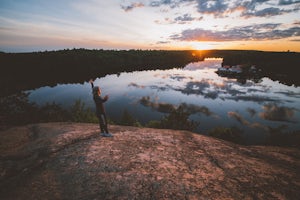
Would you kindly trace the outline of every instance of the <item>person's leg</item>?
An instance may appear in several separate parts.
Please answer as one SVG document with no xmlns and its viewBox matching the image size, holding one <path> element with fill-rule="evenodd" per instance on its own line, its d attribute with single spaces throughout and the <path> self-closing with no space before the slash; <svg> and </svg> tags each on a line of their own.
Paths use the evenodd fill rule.
<svg viewBox="0 0 300 200">
<path fill-rule="evenodd" d="M 103 135 L 103 136 L 108 137 L 112 137 L 114 136 L 110 133 L 109 133 L 108 129 L 108 125 L 106 115 L 104 114 L 102 114 L 101 117 L 103 121 L 103 128 L 105 132 Z"/>
<path fill-rule="evenodd" d="M 105 127 L 102 116 L 98 116 L 99 121 L 99 125 L 101 133 L 104 133 L 105 129 L 103 128 Z"/>
<path fill-rule="evenodd" d="M 104 124 L 103 128 L 105 132 L 106 131 L 107 134 L 108 132 L 109 134 L 107 121 L 106 114 L 104 114 L 102 115 L 103 121 L 103 126 Z"/>
</svg>

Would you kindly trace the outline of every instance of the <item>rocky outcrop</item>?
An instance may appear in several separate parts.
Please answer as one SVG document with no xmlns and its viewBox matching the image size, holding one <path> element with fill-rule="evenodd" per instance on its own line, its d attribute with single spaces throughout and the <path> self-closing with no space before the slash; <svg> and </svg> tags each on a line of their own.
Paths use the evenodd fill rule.
<svg viewBox="0 0 300 200">
<path fill-rule="evenodd" d="M 256 146 L 243 146 L 185 131 L 166 130 L 117 126 L 110 126 L 110 131 L 115 134 L 113 138 L 107 138 L 99 136 L 97 124 L 63 123 L 45 123 L 13 128 L 0 132 L 0 199 L 142 199 L 298 199 L 300 195 L 300 149 L 276 147 Z"/>
</svg>

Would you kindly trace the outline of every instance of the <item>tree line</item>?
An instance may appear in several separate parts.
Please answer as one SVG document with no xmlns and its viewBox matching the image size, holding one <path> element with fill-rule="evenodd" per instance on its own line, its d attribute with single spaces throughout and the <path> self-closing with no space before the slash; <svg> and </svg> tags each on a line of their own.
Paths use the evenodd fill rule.
<svg viewBox="0 0 300 200">
<path fill-rule="evenodd" d="M 127 71 L 162 69 L 176 68 L 183 67 L 188 63 L 201 60 L 202 58 L 194 56 L 190 51 L 179 51 L 141 50 L 108 50 L 66 49 L 66 50 L 24 53 L 0 53 L 1 73 L 1 96 L 11 93 L 46 85 L 55 85 L 58 83 L 74 83 L 83 82 L 92 78 L 101 77 L 110 74 L 115 74 Z"/>
<path fill-rule="evenodd" d="M 187 51 L 143 50 L 110 50 L 66 49 L 65 50 L 25 53 L 6 53 L 0 52 L 0 87 L 1 91 L 0 96 L 4 96 L 18 92 L 44 86 L 54 86 L 59 83 L 82 83 L 92 78 L 101 77 L 110 74 L 117 74 L 123 72 L 160 69 L 181 68 L 191 62 L 201 61 L 206 57 L 219 57 L 223 58 L 223 65 L 235 65 L 240 64 L 255 65 L 262 70 L 262 75 L 285 84 L 299 86 L 300 82 L 298 78 L 298 73 L 300 65 L 300 53 L 292 52 L 271 52 L 238 50 L 218 50 L 196 51 Z"/>
<path fill-rule="evenodd" d="M 229 66 L 241 64 L 246 65 L 254 65 L 262 71 L 262 76 L 267 77 L 273 80 L 277 80 L 282 83 L 290 86 L 291 85 L 300 86 L 300 80 L 297 73 L 300 68 L 300 53 L 296 52 L 267 52 L 263 51 L 243 50 L 209 50 L 201 52 L 203 57 L 223 57 L 223 65 L 229 65 Z"/>
</svg>

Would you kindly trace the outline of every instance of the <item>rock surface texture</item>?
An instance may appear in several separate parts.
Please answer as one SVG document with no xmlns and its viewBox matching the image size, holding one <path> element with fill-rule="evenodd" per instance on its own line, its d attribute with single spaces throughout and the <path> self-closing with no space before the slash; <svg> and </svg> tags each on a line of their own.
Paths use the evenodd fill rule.
<svg viewBox="0 0 300 200">
<path fill-rule="evenodd" d="M 300 199 L 300 149 L 291 148 L 256 146 L 242 146 L 185 131 L 166 130 L 120 126 L 110 126 L 110 130 L 114 134 L 113 138 L 100 137 L 97 124 L 69 123 L 45 123 L 13 128 L 0 132 L 0 199 L 110 199 L 229 199 Z"/>
</svg>

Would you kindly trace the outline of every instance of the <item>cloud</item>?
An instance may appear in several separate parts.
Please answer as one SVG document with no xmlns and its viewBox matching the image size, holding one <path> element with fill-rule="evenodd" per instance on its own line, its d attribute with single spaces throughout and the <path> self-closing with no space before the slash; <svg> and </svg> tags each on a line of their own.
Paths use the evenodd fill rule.
<svg viewBox="0 0 300 200">
<path fill-rule="evenodd" d="M 270 0 L 213 0 L 206 0 L 208 1 L 196 0 L 197 4 L 198 12 L 205 14 L 211 14 L 217 17 L 224 17 L 231 13 L 236 12 L 240 12 L 240 16 L 248 18 L 251 17 L 268 17 L 280 15 L 287 13 L 295 12 L 299 11 L 300 8 L 296 6 L 292 8 L 290 7 L 285 7 L 285 9 L 277 7 L 287 6 L 300 3 L 300 0 L 280 0 L 278 4 Z M 264 10 L 259 8 L 264 7 Z"/>
<path fill-rule="evenodd" d="M 276 1 L 268 0 L 151 0 L 147 6 L 152 7 L 156 7 L 167 6 L 172 9 L 177 8 L 183 5 L 193 5 L 196 9 L 198 13 L 203 14 L 209 14 L 215 17 L 225 17 L 229 14 L 236 12 L 240 12 L 240 16 L 248 17 L 246 18 L 253 17 L 268 17 L 277 15 L 281 15 L 286 13 L 295 12 L 299 11 L 299 7 L 298 5 L 300 2 L 299 0 L 279 0 L 278 4 Z M 135 3 L 122 9 L 132 10 L 133 8 L 139 6 L 133 6 L 139 3 Z M 179 18 L 180 19 L 189 19 L 187 18 Z"/>
<path fill-rule="evenodd" d="M 132 3 L 128 5 L 121 5 L 121 8 L 126 12 L 131 11 L 135 8 L 143 7 L 146 6 L 142 3 L 138 2 L 134 3 Z"/>
<path fill-rule="evenodd" d="M 198 4 L 197 6 L 198 12 L 205 14 L 212 14 L 216 17 L 219 17 L 224 15 L 227 11 L 231 9 L 229 6 L 227 1 L 221 0 L 212 0 L 202 1 L 198 0 L 197 3 Z"/>
<path fill-rule="evenodd" d="M 295 25 L 300 25 L 300 21 L 296 21 L 292 24 Z"/>
<path fill-rule="evenodd" d="M 288 9 L 281 9 L 273 7 L 269 7 L 261 10 L 257 10 L 253 12 L 249 12 L 247 11 L 242 13 L 242 16 L 246 18 L 253 17 L 270 17 L 280 15 L 287 13 L 296 12 L 300 10 L 300 8 Z"/>
<path fill-rule="evenodd" d="M 278 6 L 279 5 L 290 5 L 300 3 L 300 0 L 279 0 Z"/>
<path fill-rule="evenodd" d="M 243 16 L 246 17 L 254 17 L 252 16 L 261 17 L 269 17 L 279 15 L 285 12 L 284 11 L 284 10 L 278 8 L 270 7 L 269 8 L 265 8 L 265 9 L 254 12 L 245 12 L 241 15 Z"/>
<path fill-rule="evenodd" d="M 168 41 L 159 41 L 155 44 L 170 44 L 172 42 Z"/>
<path fill-rule="evenodd" d="M 279 121 L 294 122 L 295 124 L 295 120 L 293 120 L 294 114 L 294 110 L 293 108 L 285 107 L 284 106 L 280 107 L 275 104 L 267 104 L 262 107 L 264 111 L 265 112 L 262 112 L 258 115 L 263 119 L 269 120 L 272 121 Z"/>
<path fill-rule="evenodd" d="M 185 15 L 179 16 L 173 19 L 169 18 L 165 18 L 162 20 L 155 20 L 154 22 L 157 24 L 185 24 L 189 23 L 193 21 L 199 21 L 203 19 L 203 17 L 197 17 L 199 18 L 193 17 L 189 14 L 183 14 Z"/>
<path fill-rule="evenodd" d="M 188 23 L 192 21 L 199 21 L 203 19 L 203 17 L 196 18 L 191 16 L 190 14 L 185 14 L 181 16 L 175 18 L 174 21 L 175 23 L 184 24 Z"/>
<path fill-rule="evenodd" d="M 180 21 L 184 22 L 189 21 L 193 21 L 194 20 L 193 16 L 192 18 L 190 14 L 185 14 L 182 16 L 177 17 L 173 20 L 178 21 Z"/>
<path fill-rule="evenodd" d="M 168 6 L 171 8 L 179 7 L 182 3 L 193 2 L 195 2 L 195 0 L 153 0 L 155 1 L 151 1 L 149 5 L 149 6 L 153 7 Z"/>
<path fill-rule="evenodd" d="M 265 24 L 258 24 L 247 26 L 242 26 L 236 27 L 223 31 L 219 31 L 207 30 L 200 28 L 192 29 L 188 29 L 183 31 L 179 34 L 173 35 L 169 38 L 173 40 L 188 41 L 233 41 L 264 40 L 272 40 L 285 38 L 297 36 L 300 36 L 300 27 L 297 26 L 286 29 L 279 29 L 280 24 L 276 23 L 267 23 Z"/>
</svg>

